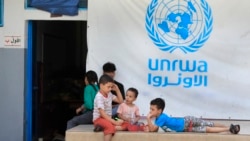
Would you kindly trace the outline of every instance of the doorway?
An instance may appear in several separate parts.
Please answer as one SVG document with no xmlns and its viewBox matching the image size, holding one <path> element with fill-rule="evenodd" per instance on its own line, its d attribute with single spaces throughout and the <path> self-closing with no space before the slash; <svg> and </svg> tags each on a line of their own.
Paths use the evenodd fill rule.
<svg viewBox="0 0 250 141">
<path fill-rule="evenodd" d="M 32 140 L 37 140 L 41 138 L 45 141 L 50 141 L 61 136 L 65 136 L 65 132 L 67 121 L 75 115 L 75 109 L 82 104 L 83 98 L 82 94 L 83 94 L 84 83 L 83 79 L 85 71 L 87 50 L 87 43 L 86 39 L 87 29 L 87 21 L 32 21 L 32 33 L 33 37 L 32 48 L 32 117 Z"/>
</svg>

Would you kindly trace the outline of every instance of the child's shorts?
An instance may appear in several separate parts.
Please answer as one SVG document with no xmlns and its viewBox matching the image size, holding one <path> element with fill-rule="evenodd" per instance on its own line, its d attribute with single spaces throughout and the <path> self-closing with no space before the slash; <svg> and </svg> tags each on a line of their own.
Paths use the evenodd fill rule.
<svg viewBox="0 0 250 141">
<path fill-rule="evenodd" d="M 114 134 L 115 132 L 115 126 L 109 121 L 103 118 L 99 118 L 95 120 L 94 123 L 95 127 L 97 125 L 102 127 L 104 130 L 105 131 L 103 131 L 105 135 L 110 134 Z"/>
<path fill-rule="evenodd" d="M 205 133 L 206 131 L 206 127 L 209 126 L 211 127 L 214 126 L 214 123 L 210 121 L 203 120 L 200 118 L 199 118 L 192 116 L 187 116 L 185 117 L 184 118 L 185 122 L 185 126 L 184 128 L 186 129 L 183 129 L 187 132 L 196 132 Z"/>
</svg>

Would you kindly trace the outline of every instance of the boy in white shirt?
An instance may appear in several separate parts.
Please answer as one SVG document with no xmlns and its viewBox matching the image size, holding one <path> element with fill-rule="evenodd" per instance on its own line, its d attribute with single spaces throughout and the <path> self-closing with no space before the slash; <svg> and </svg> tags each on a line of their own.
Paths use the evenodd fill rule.
<svg viewBox="0 0 250 141">
<path fill-rule="evenodd" d="M 112 137 L 114 134 L 116 130 L 115 131 L 115 126 L 117 126 L 121 125 L 123 121 L 121 120 L 115 121 L 117 120 L 112 119 L 112 101 L 119 103 L 123 103 L 123 99 L 120 91 L 117 85 L 115 83 L 114 85 L 114 80 L 109 76 L 105 74 L 100 77 L 99 84 L 100 89 L 99 91 L 96 95 L 94 101 L 93 121 L 95 127 L 94 131 L 102 131 L 103 129 L 104 135 L 104 141 L 111 141 Z M 117 96 L 113 95 L 110 90 L 114 90 L 117 94 Z"/>
</svg>

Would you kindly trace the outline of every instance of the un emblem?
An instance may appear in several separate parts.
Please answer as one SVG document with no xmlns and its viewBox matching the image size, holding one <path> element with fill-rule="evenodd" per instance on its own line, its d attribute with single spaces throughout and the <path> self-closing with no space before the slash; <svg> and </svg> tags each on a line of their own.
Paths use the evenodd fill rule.
<svg viewBox="0 0 250 141">
<path fill-rule="evenodd" d="M 208 39 L 212 31 L 213 19 L 211 9 L 208 4 L 205 0 L 200 0 L 200 2 L 196 2 L 199 0 L 152 0 L 147 9 L 146 18 L 146 29 L 150 38 L 151 38 L 155 45 L 160 49 L 171 53 L 177 49 L 179 49 L 185 53 L 192 52 L 196 52 L 199 48 L 203 46 Z"/>
</svg>

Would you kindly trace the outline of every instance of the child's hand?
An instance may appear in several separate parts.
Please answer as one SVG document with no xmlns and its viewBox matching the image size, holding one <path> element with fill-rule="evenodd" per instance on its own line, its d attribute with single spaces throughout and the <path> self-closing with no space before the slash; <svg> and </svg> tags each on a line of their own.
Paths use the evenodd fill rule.
<svg viewBox="0 0 250 141">
<path fill-rule="evenodd" d="M 117 119 L 117 121 L 114 121 L 114 125 L 120 126 L 120 124 L 121 126 L 124 121 L 120 119 Z"/>
<path fill-rule="evenodd" d="M 82 112 L 83 108 L 82 110 L 82 107 L 80 107 L 76 109 L 76 114 L 80 114 L 78 113 Z"/>
<path fill-rule="evenodd" d="M 148 112 L 147 119 L 151 119 L 152 115 L 149 113 Z"/>
<path fill-rule="evenodd" d="M 113 84 L 112 90 L 115 91 L 119 90 L 119 87 L 115 84 Z"/>
<path fill-rule="evenodd" d="M 144 132 L 149 132 L 149 128 L 148 125 L 145 125 L 143 128 Z"/>
<path fill-rule="evenodd" d="M 123 125 L 122 124 L 124 121 L 121 119 L 118 119 L 117 121 L 119 125 Z"/>
</svg>

